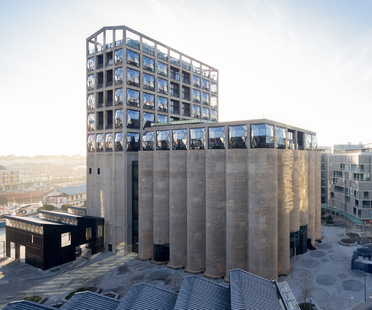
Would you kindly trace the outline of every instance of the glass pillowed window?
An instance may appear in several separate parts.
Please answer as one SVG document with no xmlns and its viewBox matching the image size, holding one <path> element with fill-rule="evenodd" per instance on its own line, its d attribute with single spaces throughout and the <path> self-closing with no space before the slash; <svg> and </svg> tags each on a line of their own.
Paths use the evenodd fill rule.
<svg viewBox="0 0 372 310">
<path fill-rule="evenodd" d="M 140 128 L 140 113 L 139 111 L 129 110 L 128 108 L 127 113 L 127 128 L 131 128 L 138 129 Z"/>
<path fill-rule="evenodd" d="M 154 109 L 155 105 L 155 95 L 146 93 L 143 93 L 143 107 L 149 109 Z"/>
<path fill-rule="evenodd" d="M 121 87 L 120 89 L 116 89 L 115 92 L 115 105 L 122 105 L 123 103 L 123 90 Z"/>
<path fill-rule="evenodd" d="M 217 93 L 218 92 L 217 85 L 216 83 L 211 82 L 211 92 L 213 93 Z"/>
<path fill-rule="evenodd" d="M 113 150 L 113 144 L 114 146 L 113 139 L 113 133 L 107 133 L 105 136 L 105 150 L 108 152 L 112 152 Z"/>
<path fill-rule="evenodd" d="M 120 110 L 116 110 L 115 113 L 115 128 L 123 128 L 123 111 L 121 108 Z"/>
<path fill-rule="evenodd" d="M 160 123 L 167 123 L 168 121 L 168 117 L 165 115 L 158 114 L 157 118 L 157 122 Z"/>
<path fill-rule="evenodd" d="M 166 130 L 162 131 L 157 131 L 157 150 L 170 150 L 170 132 L 169 130 Z"/>
<path fill-rule="evenodd" d="M 211 71 L 210 74 L 210 78 L 215 81 L 218 81 L 218 75 L 216 71 Z"/>
<path fill-rule="evenodd" d="M 146 70 L 153 72 L 155 71 L 155 60 L 146 56 L 143 56 L 143 69 Z"/>
<path fill-rule="evenodd" d="M 163 97 L 158 96 L 157 99 L 157 107 L 158 111 L 167 112 L 168 110 L 168 99 Z"/>
<path fill-rule="evenodd" d="M 201 100 L 200 91 L 193 89 L 192 92 L 192 101 L 195 102 L 200 103 Z"/>
<path fill-rule="evenodd" d="M 208 93 L 206 93 L 202 92 L 202 104 L 207 105 L 209 105 L 210 101 L 209 97 L 210 98 Z"/>
<path fill-rule="evenodd" d="M 150 131 L 152 132 L 146 132 L 142 137 L 142 148 L 144 151 L 149 150 L 154 150 L 154 139 L 155 137 L 154 132 Z"/>
<path fill-rule="evenodd" d="M 89 114 L 88 115 L 88 130 L 95 130 L 96 127 L 95 122 L 95 113 L 91 113 Z"/>
<path fill-rule="evenodd" d="M 143 76 L 143 88 L 154 91 L 155 89 L 155 80 L 154 76 L 150 75 L 144 73 Z"/>
<path fill-rule="evenodd" d="M 123 151 L 123 133 L 116 133 L 115 136 L 115 151 Z"/>
<path fill-rule="evenodd" d="M 211 96 L 211 107 L 216 108 L 217 106 L 217 97 L 212 95 Z"/>
<path fill-rule="evenodd" d="M 202 119 L 210 120 L 209 119 L 209 109 L 204 107 L 202 109 Z"/>
<path fill-rule="evenodd" d="M 164 94 L 168 94 L 168 84 L 167 80 L 161 79 L 162 78 L 157 78 L 158 87 L 157 90 L 158 92 Z"/>
<path fill-rule="evenodd" d="M 195 87 L 200 87 L 201 85 L 201 81 L 200 77 L 193 75 L 192 78 L 193 80 L 192 85 Z"/>
<path fill-rule="evenodd" d="M 139 107 L 140 103 L 140 92 L 135 90 L 127 89 L 127 105 Z"/>
<path fill-rule="evenodd" d="M 210 127 L 212 128 L 208 128 L 208 133 L 209 139 L 208 148 L 211 149 L 225 149 L 225 127 Z"/>
<path fill-rule="evenodd" d="M 168 65 L 158 61 L 157 64 L 157 73 L 164 76 L 168 76 Z"/>
<path fill-rule="evenodd" d="M 144 128 L 146 127 L 150 127 L 152 123 L 156 122 L 155 121 L 155 115 L 153 113 L 149 113 L 143 112 L 143 124 Z"/>
<path fill-rule="evenodd" d="M 312 148 L 312 139 L 311 134 L 309 134 L 305 133 L 305 150 L 311 150 Z"/>
<path fill-rule="evenodd" d="M 251 148 L 273 148 L 274 146 L 274 127 L 273 125 L 265 124 L 259 124 L 255 125 L 251 125 Z"/>
<path fill-rule="evenodd" d="M 88 152 L 94 152 L 95 150 L 95 135 L 89 135 L 87 141 L 87 146 Z"/>
<path fill-rule="evenodd" d="M 171 100 L 170 103 L 170 112 L 174 114 L 179 114 L 180 110 L 179 109 L 179 102 L 174 100 Z"/>
<path fill-rule="evenodd" d="M 121 68 L 117 68 L 116 70 L 115 68 L 114 79 L 115 84 L 122 84 L 123 82 L 123 69 Z"/>
<path fill-rule="evenodd" d="M 175 150 L 186 150 L 187 148 L 187 129 L 182 129 L 178 130 L 173 130 L 173 140 L 172 149 Z"/>
<path fill-rule="evenodd" d="M 94 56 L 93 58 L 89 58 L 87 61 L 87 67 L 88 71 L 94 70 L 95 68 L 95 61 Z"/>
<path fill-rule="evenodd" d="M 95 87 L 95 75 L 93 74 L 94 75 L 89 75 L 87 79 L 87 84 L 88 90 L 93 90 Z"/>
<path fill-rule="evenodd" d="M 127 68 L 127 84 L 130 85 L 139 87 L 140 86 L 139 79 L 139 71 L 133 70 L 129 68 Z"/>
<path fill-rule="evenodd" d="M 201 117 L 201 113 L 200 108 L 199 106 L 193 105 L 193 110 L 192 117 L 195 118 L 199 118 Z"/>
<path fill-rule="evenodd" d="M 128 49 L 127 50 L 127 59 L 126 57 L 127 64 L 128 64 L 139 67 L 140 65 L 139 56 L 140 58 L 139 53 L 134 52 Z"/>
<path fill-rule="evenodd" d="M 192 63 L 192 71 L 197 74 L 200 74 L 201 68 L 200 69 L 200 64 L 194 61 Z"/>
<path fill-rule="evenodd" d="M 103 134 L 97 134 L 96 137 L 96 150 L 99 152 L 103 152 L 104 150 L 104 145 Z"/>
<path fill-rule="evenodd" d="M 194 129 L 190 129 L 190 149 L 205 149 L 206 143 L 206 129 L 204 128 L 196 128 Z"/>
<path fill-rule="evenodd" d="M 318 144 L 316 135 L 312 135 L 312 146 L 313 150 L 317 150 L 318 148 Z"/>
<path fill-rule="evenodd" d="M 231 148 L 247 148 L 247 125 L 239 125 L 237 126 L 229 126 L 229 138 L 228 147 Z"/>
<path fill-rule="evenodd" d="M 90 94 L 89 96 L 88 94 L 87 103 L 87 108 L 90 109 L 95 109 L 95 94 Z"/>
<path fill-rule="evenodd" d="M 275 147 L 279 149 L 285 149 L 286 147 L 286 129 L 281 127 L 276 127 L 276 135 L 275 139 L 276 143 L 275 142 Z"/>
<path fill-rule="evenodd" d="M 209 85 L 209 81 L 205 79 L 202 79 L 202 89 L 209 91 L 210 87 Z"/>
<path fill-rule="evenodd" d="M 115 50 L 114 59 L 115 65 L 122 64 L 123 62 L 123 51 L 124 50 L 120 49 L 116 51 Z"/>
<path fill-rule="evenodd" d="M 127 139 L 126 143 L 127 151 L 138 151 L 139 149 L 139 142 L 140 134 L 138 133 L 134 133 L 128 132 L 127 135 Z"/>
<path fill-rule="evenodd" d="M 211 110 L 211 120 L 216 121 L 217 121 L 217 117 L 218 119 L 217 114 L 218 112 L 215 110 Z"/>
</svg>

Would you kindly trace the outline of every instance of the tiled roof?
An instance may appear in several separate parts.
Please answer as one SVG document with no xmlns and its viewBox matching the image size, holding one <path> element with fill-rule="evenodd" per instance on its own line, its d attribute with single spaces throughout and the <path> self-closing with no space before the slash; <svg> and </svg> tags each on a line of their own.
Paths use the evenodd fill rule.
<svg viewBox="0 0 372 310">
<path fill-rule="evenodd" d="M 17 301 L 9 303 L 8 305 L 3 308 L 3 310 L 39 310 L 50 309 L 54 309 L 56 308 L 49 307 L 44 305 L 29 301 L 25 300 L 21 300 L 23 301 Z"/>
<path fill-rule="evenodd" d="M 61 187 L 56 189 L 56 190 L 69 196 L 79 194 L 86 193 L 86 185 L 79 185 L 79 186 Z"/>
<path fill-rule="evenodd" d="M 116 310 L 120 302 L 119 300 L 95 293 L 88 291 L 76 293 L 60 308 L 66 310 L 99 310 L 103 309 L 108 310 Z"/>
</svg>

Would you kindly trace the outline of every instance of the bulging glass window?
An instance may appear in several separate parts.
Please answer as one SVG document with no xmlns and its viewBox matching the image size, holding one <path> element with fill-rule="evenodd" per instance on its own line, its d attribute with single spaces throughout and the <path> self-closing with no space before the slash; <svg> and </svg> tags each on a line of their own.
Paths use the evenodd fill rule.
<svg viewBox="0 0 372 310">
<path fill-rule="evenodd" d="M 107 133 L 105 137 L 105 150 L 108 152 L 112 152 L 113 150 L 113 133 Z"/>
<path fill-rule="evenodd" d="M 116 50 L 114 55 L 114 59 L 115 65 L 122 64 L 123 62 L 123 50 L 121 49 L 117 50 Z"/>
<path fill-rule="evenodd" d="M 88 130 L 94 130 L 96 129 L 95 120 L 95 113 L 89 113 L 88 116 Z"/>
<path fill-rule="evenodd" d="M 165 130 L 161 131 L 157 131 L 157 150 L 170 150 L 170 131 L 168 130 Z"/>
<path fill-rule="evenodd" d="M 195 102 L 200 103 L 201 99 L 200 91 L 199 90 L 193 89 L 192 92 L 192 101 Z"/>
<path fill-rule="evenodd" d="M 127 113 L 127 128 L 139 129 L 140 127 L 140 111 L 130 110 L 128 108 Z"/>
<path fill-rule="evenodd" d="M 211 107 L 216 108 L 217 106 L 217 97 L 212 95 L 211 96 Z"/>
<path fill-rule="evenodd" d="M 123 151 L 123 133 L 116 133 L 115 136 L 115 151 Z"/>
<path fill-rule="evenodd" d="M 211 127 L 209 128 L 208 129 L 209 140 L 208 147 L 210 149 L 225 149 L 225 127 Z"/>
<path fill-rule="evenodd" d="M 89 152 L 94 152 L 95 150 L 95 135 L 88 135 L 87 144 L 88 153 Z"/>
<path fill-rule="evenodd" d="M 210 87 L 209 85 L 209 81 L 203 78 L 202 81 L 202 89 L 209 91 Z"/>
<path fill-rule="evenodd" d="M 139 107 L 140 103 L 140 92 L 138 91 L 127 88 L 127 105 Z"/>
<path fill-rule="evenodd" d="M 88 109 L 95 109 L 95 94 L 89 94 L 87 100 L 87 105 Z"/>
<path fill-rule="evenodd" d="M 168 116 L 164 115 L 158 114 L 157 118 L 157 122 L 160 123 L 167 123 L 168 121 Z"/>
<path fill-rule="evenodd" d="M 196 105 L 193 105 L 193 109 L 192 116 L 194 118 L 200 118 L 201 116 L 201 114 L 200 107 Z"/>
<path fill-rule="evenodd" d="M 114 78 L 115 84 L 122 84 L 123 82 L 123 70 L 122 68 L 118 68 L 116 69 L 115 70 Z"/>
<path fill-rule="evenodd" d="M 216 121 L 217 121 L 218 116 L 217 113 L 219 113 L 215 110 L 211 110 L 211 120 Z"/>
<path fill-rule="evenodd" d="M 202 73 L 203 77 L 209 78 L 209 74 L 210 76 L 209 71 L 210 69 L 208 67 L 204 65 L 202 65 Z"/>
<path fill-rule="evenodd" d="M 91 75 L 89 75 L 87 79 L 87 84 L 88 90 L 93 90 L 95 87 L 95 75 L 93 74 Z"/>
<path fill-rule="evenodd" d="M 168 65 L 158 61 L 157 64 L 157 73 L 164 76 L 168 76 Z"/>
<path fill-rule="evenodd" d="M 126 143 L 127 151 L 138 151 L 139 149 L 139 142 L 140 134 L 138 133 L 134 133 L 128 132 L 127 135 L 127 141 Z"/>
<path fill-rule="evenodd" d="M 115 92 L 115 105 L 122 105 L 123 103 L 123 90 L 121 87 L 120 89 L 116 89 Z"/>
<path fill-rule="evenodd" d="M 143 56 L 143 69 L 146 70 L 153 72 L 155 71 L 155 60 L 146 56 Z"/>
<path fill-rule="evenodd" d="M 247 125 L 239 125 L 237 126 L 229 126 L 229 140 L 228 147 L 231 148 L 247 148 Z"/>
<path fill-rule="evenodd" d="M 190 149 L 205 149 L 206 143 L 206 129 L 204 128 L 196 128 L 194 129 L 190 129 Z"/>
<path fill-rule="evenodd" d="M 157 107 L 158 111 L 167 112 L 168 110 L 168 99 L 160 96 L 158 96 L 157 99 Z"/>
<path fill-rule="evenodd" d="M 168 94 L 168 81 L 160 78 L 157 78 L 158 87 L 157 91 L 160 93 L 164 94 Z"/>
<path fill-rule="evenodd" d="M 273 125 L 265 124 L 259 124 L 255 125 L 251 125 L 251 148 L 273 148 L 274 146 L 274 127 Z"/>
<path fill-rule="evenodd" d="M 144 151 L 149 150 L 154 150 L 154 140 L 155 136 L 153 131 L 149 132 L 146 132 L 142 137 L 142 148 Z"/>
<path fill-rule="evenodd" d="M 155 95 L 146 93 L 143 93 L 143 107 L 149 109 L 154 109 L 155 105 Z"/>
<path fill-rule="evenodd" d="M 187 129 L 181 129 L 177 130 L 173 130 L 173 144 L 172 146 L 173 150 L 186 150 L 187 148 Z"/>
<path fill-rule="evenodd" d="M 143 88 L 154 91 L 155 89 L 155 80 L 154 76 L 150 75 L 144 73 L 143 76 Z"/>
<path fill-rule="evenodd" d="M 209 94 L 204 92 L 202 92 L 202 104 L 207 105 L 209 105 L 210 101 Z"/>
<path fill-rule="evenodd" d="M 305 133 L 305 150 L 312 150 L 312 138 L 311 134 Z"/>
<path fill-rule="evenodd" d="M 143 126 L 144 128 L 152 126 L 150 125 L 155 122 L 155 114 L 151 113 L 143 112 L 143 124 L 144 124 Z"/>
<path fill-rule="evenodd" d="M 139 53 L 134 52 L 128 49 L 127 50 L 127 64 L 129 64 L 138 67 L 140 66 Z"/>
<path fill-rule="evenodd" d="M 103 152 L 104 150 L 104 145 L 103 134 L 97 134 L 96 137 L 96 147 L 98 152 Z"/>
<path fill-rule="evenodd" d="M 203 107 L 202 110 L 202 119 L 204 119 L 209 120 L 210 116 L 209 115 L 209 109 L 205 107 Z"/>
<path fill-rule="evenodd" d="M 127 84 L 130 85 L 139 87 L 140 86 L 139 79 L 139 71 L 130 69 L 131 68 L 127 68 Z"/>
<path fill-rule="evenodd" d="M 218 81 L 218 75 L 217 71 L 211 71 L 210 74 L 210 78 L 215 81 Z"/>
<path fill-rule="evenodd" d="M 312 135 L 312 146 L 313 150 L 317 150 L 318 148 L 318 144 L 316 135 Z"/>
<path fill-rule="evenodd" d="M 116 110 L 115 113 L 115 128 L 123 128 L 123 111 L 121 108 L 120 110 Z"/>
<path fill-rule="evenodd" d="M 200 77 L 199 77 L 195 75 L 192 76 L 192 82 L 193 80 L 192 85 L 195 87 L 199 87 L 201 86 L 201 82 L 199 81 L 201 81 Z"/>
<path fill-rule="evenodd" d="M 285 149 L 286 147 L 286 129 L 281 127 L 276 127 L 276 135 L 275 139 L 276 143 L 276 148 L 281 149 Z"/>
<path fill-rule="evenodd" d="M 95 60 L 93 56 L 91 59 L 90 57 L 87 61 L 87 67 L 88 71 L 94 70 L 95 68 Z"/>
<path fill-rule="evenodd" d="M 211 92 L 213 93 L 217 93 L 218 92 L 217 85 L 216 83 L 211 82 Z"/>
</svg>

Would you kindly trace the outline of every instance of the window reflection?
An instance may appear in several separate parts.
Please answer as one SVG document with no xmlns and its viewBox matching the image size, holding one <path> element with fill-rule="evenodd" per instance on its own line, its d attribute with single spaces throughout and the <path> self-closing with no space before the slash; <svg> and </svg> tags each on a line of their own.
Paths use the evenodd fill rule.
<svg viewBox="0 0 372 310">
<path fill-rule="evenodd" d="M 139 67 L 140 66 L 139 59 L 139 53 L 134 52 L 128 49 L 127 50 L 127 63 L 132 65 L 135 66 Z"/>
<path fill-rule="evenodd" d="M 195 75 L 192 76 L 193 80 L 193 84 L 191 84 L 195 87 L 200 87 L 201 83 L 200 85 L 200 79 L 201 81 L 200 77 L 199 77 Z"/>
<path fill-rule="evenodd" d="M 190 149 L 205 149 L 206 137 L 206 129 L 204 128 L 196 128 L 194 129 L 190 129 Z"/>
<path fill-rule="evenodd" d="M 187 146 L 187 130 L 185 129 L 181 129 L 179 130 L 173 130 L 173 147 L 172 145 L 173 150 L 185 150 L 187 149 L 186 144 Z"/>
<path fill-rule="evenodd" d="M 171 100 L 170 103 L 170 112 L 174 114 L 178 114 L 180 113 L 179 106 L 179 102 L 174 100 Z"/>
<path fill-rule="evenodd" d="M 155 43 L 151 41 L 146 39 L 147 38 L 142 38 L 142 44 L 143 52 L 151 55 L 155 55 Z"/>
<path fill-rule="evenodd" d="M 163 97 L 158 96 L 157 99 L 157 107 L 158 111 L 167 112 L 168 110 L 168 99 Z"/>
<path fill-rule="evenodd" d="M 312 138 L 311 134 L 305 133 L 305 150 L 311 150 L 312 148 Z"/>
<path fill-rule="evenodd" d="M 127 128 L 131 128 L 138 129 L 140 128 L 140 113 L 139 111 L 131 110 L 128 109 L 127 112 Z"/>
<path fill-rule="evenodd" d="M 113 134 L 111 133 L 107 133 L 105 139 L 105 150 L 108 152 L 112 152 L 113 150 Z"/>
<path fill-rule="evenodd" d="M 318 144 L 316 135 L 312 135 L 312 148 L 313 150 L 317 150 L 318 148 Z"/>
<path fill-rule="evenodd" d="M 123 50 L 121 49 L 116 51 L 115 50 L 114 59 L 115 65 L 122 64 L 123 62 Z"/>
<path fill-rule="evenodd" d="M 209 149 L 224 149 L 225 147 L 224 142 L 225 144 L 225 127 L 210 127 L 212 128 L 208 128 L 209 141 L 208 146 Z"/>
<path fill-rule="evenodd" d="M 95 150 L 95 135 L 89 135 L 88 137 L 87 144 L 88 152 L 94 152 Z"/>
<path fill-rule="evenodd" d="M 155 89 L 155 80 L 154 76 L 150 75 L 144 73 L 143 76 L 143 88 L 154 91 Z"/>
<path fill-rule="evenodd" d="M 149 113 L 143 112 L 143 128 L 148 127 L 150 127 L 153 122 L 154 124 L 155 120 L 155 114 L 151 113 Z"/>
<path fill-rule="evenodd" d="M 155 60 L 151 58 L 144 56 L 143 57 L 143 69 L 146 70 L 153 72 L 155 71 Z"/>
<path fill-rule="evenodd" d="M 122 68 L 118 68 L 116 69 L 115 70 L 114 78 L 115 84 L 122 84 L 123 82 L 123 70 Z"/>
<path fill-rule="evenodd" d="M 89 113 L 88 116 L 88 130 L 95 130 L 96 126 L 95 125 L 95 113 Z"/>
<path fill-rule="evenodd" d="M 211 92 L 213 93 L 217 93 L 218 89 L 217 88 L 217 84 L 212 82 L 211 83 Z"/>
<path fill-rule="evenodd" d="M 127 151 L 138 151 L 139 149 L 139 140 L 140 134 L 138 133 L 134 133 L 128 132 L 127 135 Z"/>
<path fill-rule="evenodd" d="M 210 120 L 209 119 L 209 109 L 204 107 L 202 109 L 202 119 Z"/>
<path fill-rule="evenodd" d="M 200 91 L 193 89 L 192 92 L 192 101 L 195 102 L 200 103 L 201 100 Z"/>
<path fill-rule="evenodd" d="M 154 137 L 155 139 L 154 133 L 152 130 L 151 132 L 147 132 L 143 135 L 142 140 L 142 149 L 145 150 L 154 150 Z"/>
<path fill-rule="evenodd" d="M 121 108 L 120 110 L 116 110 L 115 113 L 115 128 L 122 128 L 123 126 L 123 111 Z"/>
<path fill-rule="evenodd" d="M 288 129 L 287 134 L 288 148 L 291 149 L 295 149 L 295 148 L 294 131 Z"/>
<path fill-rule="evenodd" d="M 103 152 L 104 148 L 103 134 L 97 134 L 96 137 L 96 147 L 98 152 Z"/>
<path fill-rule="evenodd" d="M 157 122 L 160 123 L 167 123 L 168 121 L 168 117 L 165 115 L 158 114 L 157 118 Z"/>
<path fill-rule="evenodd" d="M 116 133 L 115 136 L 115 151 L 123 151 L 123 133 Z"/>
<path fill-rule="evenodd" d="M 210 100 L 209 98 L 209 94 L 207 93 L 202 92 L 202 103 L 205 105 L 209 105 Z"/>
<path fill-rule="evenodd" d="M 273 125 L 265 124 L 258 124 L 256 125 L 251 125 L 251 147 L 254 148 L 273 148 L 274 146 L 274 136 L 273 138 L 274 129 Z"/>
<path fill-rule="evenodd" d="M 170 150 L 170 132 L 169 130 L 166 130 L 162 131 L 157 131 L 157 150 Z"/>
<path fill-rule="evenodd" d="M 157 64 L 157 73 L 164 76 L 168 76 L 168 65 L 158 61 Z"/>
<path fill-rule="evenodd" d="M 146 108 L 150 109 L 154 109 L 155 105 L 155 95 L 146 93 L 143 93 L 143 107 Z"/>
<path fill-rule="evenodd" d="M 127 68 L 127 84 L 130 85 L 139 87 L 139 71 L 133 70 L 129 68 Z"/>
<path fill-rule="evenodd" d="M 212 95 L 211 96 L 211 107 L 216 108 L 217 106 L 217 97 Z"/>
<path fill-rule="evenodd" d="M 88 90 L 93 90 L 95 87 L 95 75 L 93 74 L 91 75 L 89 75 L 87 79 L 87 84 Z"/>
<path fill-rule="evenodd" d="M 210 87 L 209 85 L 209 81 L 205 79 L 202 79 L 202 89 L 209 91 Z"/>
<path fill-rule="evenodd" d="M 167 80 L 161 79 L 162 78 L 157 78 L 158 86 L 158 91 L 159 93 L 168 94 L 168 85 Z"/>
<path fill-rule="evenodd" d="M 215 110 L 211 110 L 211 120 L 216 121 L 217 121 L 217 111 Z"/>
<path fill-rule="evenodd" d="M 281 149 L 285 149 L 286 147 L 286 139 L 285 141 L 286 133 L 286 129 L 281 127 L 276 127 L 276 148 Z"/>
<path fill-rule="evenodd" d="M 246 141 L 247 143 L 247 125 L 239 125 L 237 126 L 229 126 L 229 143 L 228 147 L 231 148 L 247 148 Z"/>
<path fill-rule="evenodd" d="M 93 58 L 89 58 L 87 62 L 87 69 L 90 71 L 95 69 L 95 61 L 94 56 Z"/>
<path fill-rule="evenodd" d="M 140 92 L 138 91 L 133 90 L 128 88 L 127 91 L 127 105 L 139 107 L 140 103 Z"/>
<path fill-rule="evenodd" d="M 116 89 L 115 92 L 115 105 L 122 105 L 123 103 L 123 90 L 121 87 L 120 89 Z"/>
<path fill-rule="evenodd" d="M 167 61 L 168 59 L 168 49 L 158 44 L 157 47 L 157 57 L 160 59 Z"/>
<path fill-rule="evenodd" d="M 193 105 L 193 112 L 192 117 L 195 118 L 200 118 L 201 116 L 200 107 L 195 105 Z"/>
<path fill-rule="evenodd" d="M 92 94 L 88 95 L 87 101 L 88 109 L 95 109 L 95 94 Z"/>
</svg>

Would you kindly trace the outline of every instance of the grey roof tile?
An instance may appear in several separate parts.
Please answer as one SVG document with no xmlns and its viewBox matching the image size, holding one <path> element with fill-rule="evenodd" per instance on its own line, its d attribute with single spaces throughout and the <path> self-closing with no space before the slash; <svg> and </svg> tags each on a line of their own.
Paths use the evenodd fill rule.
<svg viewBox="0 0 372 310">
<path fill-rule="evenodd" d="M 6 305 L 3 309 L 4 310 L 39 310 L 50 309 L 54 309 L 56 308 L 49 307 L 44 305 L 29 301 L 25 300 L 21 300 L 23 301 L 18 301 L 12 302 Z"/>
<path fill-rule="evenodd" d="M 88 291 L 76 293 L 60 308 L 66 310 L 99 310 L 103 309 L 108 310 L 116 310 L 120 302 L 119 300 L 95 293 Z"/>
</svg>

